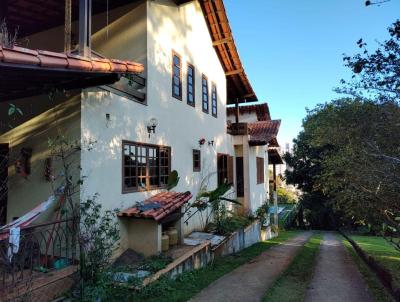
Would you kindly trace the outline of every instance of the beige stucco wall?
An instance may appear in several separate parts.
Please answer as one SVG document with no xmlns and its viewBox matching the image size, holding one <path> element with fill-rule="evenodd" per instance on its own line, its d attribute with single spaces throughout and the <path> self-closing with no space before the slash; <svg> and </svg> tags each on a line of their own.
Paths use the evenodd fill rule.
<svg viewBox="0 0 400 302">
<path fill-rule="evenodd" d="M 181 179 L 176 191 L 191 191 L 195 197 L 200 186 L 201 179 L 210 174 L 209 189 L 216 188 L 217 153 L 233 154 L 233 147 L 230 136 L 226 134 L 226 82 L 225 75 L 211 42 L 206 23 L 199 4 L 195 1 L 183 6 L 178 7 L 171 1 L 157 1 L 148 1 L 136 8 L 134 12 L 127 13 L 125 26 L 120 22 L 118 32 L 115 32 L 115 46 L 113 56 L 117 57 L 124 56 L 128 59 L 139 60 L 143 55 L 134 48 L 144 42 L 135 40 L 146 35 L 147 47 L 146 59 L 147 81 L 147 106 L 139 104 L 133 101 L 99 89 L 90 89 L 85 92 L 82 104 L 82 139 L 90 138 L 97 141 L 94 151 L 82 153 L 82 174 L 88 176 L 81 193 L 82 198 L 99 192 L 99 200 L 107 208 L 125 208 L 156 193 L 156 191 L 122 194 L 121 148 L 122 140 L 126 140 L 171 146 L 172 150 L 172 168 L 178 171 Z M 209 81 L 217 83 L 218 99 L 218 119 L 202 112 L 201 105 L 201 73 L 207 74 Z M 181 55 L 183 70 L 183 102 L 171 97 L 171 66 L 173 50 Z M 196 108 L 186 105 L 186 71 L 187 61 L 196 67 Z M 192 149 L 199 149 L 198 141 L 201 137 L 209 141 L 214 140 L 214 147 L 206 144 L 201 147 L 202 157 L 202 172 L 192 172 Z M 148 138 L 146 123 L 154 116 L 158 121 L 156 134 Z M 201 228 L 201 219 L 197 215 L 185 227 L 185 233 Z M 139 20 L 134 34 L 129 35 L 131 23 L 141 18 L 144 9 L 147 16 L 146 26 Z M 99 41 L 97 48 L 107 53 L 107 47 Z M 105 116 L 110 113 L 111 122 L 107 122 Z M 120 33 L 129 38 L 117 39 Z"/>
<path fill-rule="evenodd" d="M 45 167 L 45 159 L 50 156 L 49 138 L 54 140 L 57 135 L 61 134 L 71 141 L 75 140 L 80 141 L 80 94 L 64 101 L 53 108 L 39 114 L 0 136 L 0 143 L 5 143 L 9 144 L 10 150 L 10 160 L 8 188 L 9 186 L 8 201 L 7 222 L 11 221 L 14 217 L 18 217 L 29 211 L 43 201 L 47 200 L 53 193 L 52 184 L 46 180 L 44 175 Z M 26 178 L 20 176 L 15 173 L 14 163 L 23 147 L 28 148 L 32 148 L 31 169 L 31 174 Z M 73 176 L 75 182 L 79 177 L 79 170 L 77 169 L 80 159 L 80 154 L 76 153 L 72 161 L 76 168 L 73 168 L 75 172 Z M 53 162 L 53 168 L 54 174 L 60 171 L 60 163 L 54 159 Z M 48 104 L 48 95 L 35 97 L 39 103 L 41 98 L 44 104 Z M 26 114 L 30 114 L 28 110 L 30 106 L 25 106 L 18 100 L 16 104 L 25 110 Z M 52 214 L 50 210 L 46 215 L 43 215 L 39 221 L 43 221 L 47 219 L 51 219 Z M 31 100 L 25 99 L 24 101 L 35 106 L 36 103 L 30 103 Z M 53 184 L 56 188 L 59 182 L 57 181 Z M 37 105 L 42 109 L 41 105 Z"/>
</svg>

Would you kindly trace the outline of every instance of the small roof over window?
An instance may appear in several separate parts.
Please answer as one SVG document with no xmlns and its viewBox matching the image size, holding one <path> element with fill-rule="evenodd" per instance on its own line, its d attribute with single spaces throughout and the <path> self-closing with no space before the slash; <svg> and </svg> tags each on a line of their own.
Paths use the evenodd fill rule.
<svg viewBox="0 0 400 302">
<path fill-rule="evenodd" d="M 274 146 L 278 147 L 277 138 L 278 131 L 280 126 L 281 120 L 272 120 L 268 121 L 263 121 L 251 123 L 248 123 L 249 145 L 256 146 L 270 144 L 270 146 Z"/>
</svg>

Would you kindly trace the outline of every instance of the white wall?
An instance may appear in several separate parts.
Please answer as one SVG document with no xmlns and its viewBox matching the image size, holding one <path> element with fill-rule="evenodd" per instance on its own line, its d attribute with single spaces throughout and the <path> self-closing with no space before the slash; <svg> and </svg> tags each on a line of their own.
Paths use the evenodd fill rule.
<svg viewBox="0 0 400 302">
<path fill-rule="evenodd" d="M 241 113 L 239 116 L 239 122 L 242 123 L 251 123 L 256 122 L 258 121 L 257 114 L 254 112 L 250 113 Z M 236 121 L 235 115 L 228 115 L 227 120 L 231 121 L 231 123 L 235 123 Z"/>
<path fill-rule="evenodd" d="M 267 150 L 265 146 L 255 146 L 249 148 L 249 171 L 250 195 L 250 209 L 253 213 L 266 201 L 268 182 L 269 182 L 268 173 L 268 155 L 266 151 Z M 256 158 L 259 157 L 264 158 L 264 183 L 260 184 L 257 184 L 257 173 Z"/>
<path fill-rule="evenodd" d="M 49 140 L 55 140 L 58 135 L 64 135 L 66 139 L 72 142 L 80 140 L 80 95 L 78 95 L 34 117 L 0 136 L 0 143 L 5 143 L 9 144 L 10 151 L 9 172 L 8 186 L 9 190 L 8 194 L 7 221 L 10 222 L 15 217 L 20 217 L 42 202 L 48 199 L 54 192 L 52 187 L 57 188 L 63 179 L 60 176 L 53 184 L 45 179 L 45 162 L 46 158 L 51 156 L 51 149 L 49 145 Z M 17 174 L 16 175 L 14 163 L 18 158 L 22 148 L 32 148 L 31 169 L 31 174 L 25 178 Z M 73 182 L 76 183 L 79 177 L 78 167 L 80 160 L 80 153 L 74 153 L 74 156 L 70 158 L 71 168 L 75 173 L 73 173 Z M 54 156 L 52 162 L 53 177 L 61 171 L 61 163 Z M 39 221 L 46 221 L 46 219 L 54 219 L 54 211 L 49 210 L 45 215 L 41 215 Z M 34 98 L 39 102 L 43 101 L 45 105 L 49 97 L 46 95 Z M 29 98 L 23 101 L 30 102 Z M 21 104 L 17 101 L 17 107 Z"/>
<path fill-rule="evenodd" d="M 121 147 L 122 140 L 126 140 L 172 146 L 172 168 L 178 171 L 181 179 L 176 191 L 190 191 L 195 196 L 200 185 L 201 178 L 207 174 L 216 171 L 216 161 L 217 153 L 226 153 L 233 154 L 230 136 L 226 134 L 226 77 L 213 47 L 201 9 L 197 1 L 178 7 L 171 1 L 148 1 L 131 13 L 126 14 L 127 21 L 119 27 L 118 35 L 130 30 L 130 21 L 135 22 L 137 15 L 145 12 L 147 16 L 147 24 L 140 29 L 146 32 L 147 50 L 147 106 L 98 89 L 87 90 L 82 97 L 82 139 L 97 140 L 94 150 L 82 152 L 82 174 L 88 177 L 81 190 L 82 199 L 99 192 L 99 199 L 106 208 L 128 207 L 158 192 L 154 191 L 139 193 L 122 194 Z M 201 73 L 205 73 L 209 79 L 211 89 L 211 80 L 217 84 L 218 100 L 218 119 L 201 111 Z M 179 101 L 171 96 L 171 71 L 172 49 L 182 56 L 183 76 L 183 100 Z M 140 59 L 140 55 L 135 50 L 135 45 L 144 41 L 136 41 L 134 37 L 143 37 L 136 27 L 135 34 L 128 39 L 115 39 L 113 53 L 117 58 L 120 50 L 126 59 Z M 196 67 L 196 108 L 186 104 L 186 65 L 188 61 Z M 192 167 L 192 149 L 197 149 L 199 138 L 204 138 L 208 141 L 214 140 L 214 146 L 202 145 L 202 173 L 194 173 Z M 155 134 L 149 139 L 145 125 L 153 116 L 159 121 Z M 200 226 L 199 220 L 193 219 L 185 229 L 186 233 Z M 210 180 L 210 189 L 216 188 L 216 175 Z M 100 39 L 96 44 L 97 49 L 103 49 Z M 106 121 L 106 113 L 110 113 L 111 123 Z"/>
</svg>

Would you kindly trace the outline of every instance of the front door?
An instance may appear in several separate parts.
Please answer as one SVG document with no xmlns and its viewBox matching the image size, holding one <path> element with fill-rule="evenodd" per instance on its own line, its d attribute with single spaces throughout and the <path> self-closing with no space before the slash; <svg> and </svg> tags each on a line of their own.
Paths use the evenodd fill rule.
<svg viewBox="0 0 400 302">
<path fill-rule="evenodd" d="M 237 197 L 244 197 L 244 174 L 243 161 L 243 157 L 236 157 L 236 175 L 237 193 Z"/>
<path fill-rule="evenodd" d="M 8 144 L 0 144 L 0 226 L 6 224 L 7 213 L 8 193 L 8 172 L 9 152 L 9 148 Z"/>
</svg>

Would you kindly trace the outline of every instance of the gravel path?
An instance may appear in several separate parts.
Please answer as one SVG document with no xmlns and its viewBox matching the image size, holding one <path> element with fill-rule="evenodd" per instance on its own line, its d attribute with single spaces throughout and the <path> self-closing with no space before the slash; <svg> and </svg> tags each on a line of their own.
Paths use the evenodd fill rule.
<svg viewBox="0 0 400 302">
<path fill-rule="evenodd" d="M 336 237 L 336 233 L 325 233 L 320 252 L 317 259 L 316 267 L 313 278 L 308 288 L 305 301 L 308 302 L 320 301 L 327 302 L 372 302 L 373 300 L 368 292 L 368 288 L 364 280 L 351 256 L 341 242 Z"/>
<path fill-rule="evenodd" d="M 293 259 L 300 248 L 304 245 L 313 232 L 305 232 L 277 246 L 272 247 L 248 263 L 243 265 L 212 283 L 208 287 L 204 289 L 190 301 L 195 302 L 257 302 L 261 301 L 267 289 L 278 276 L 286 269 Z"/>
</svg>

